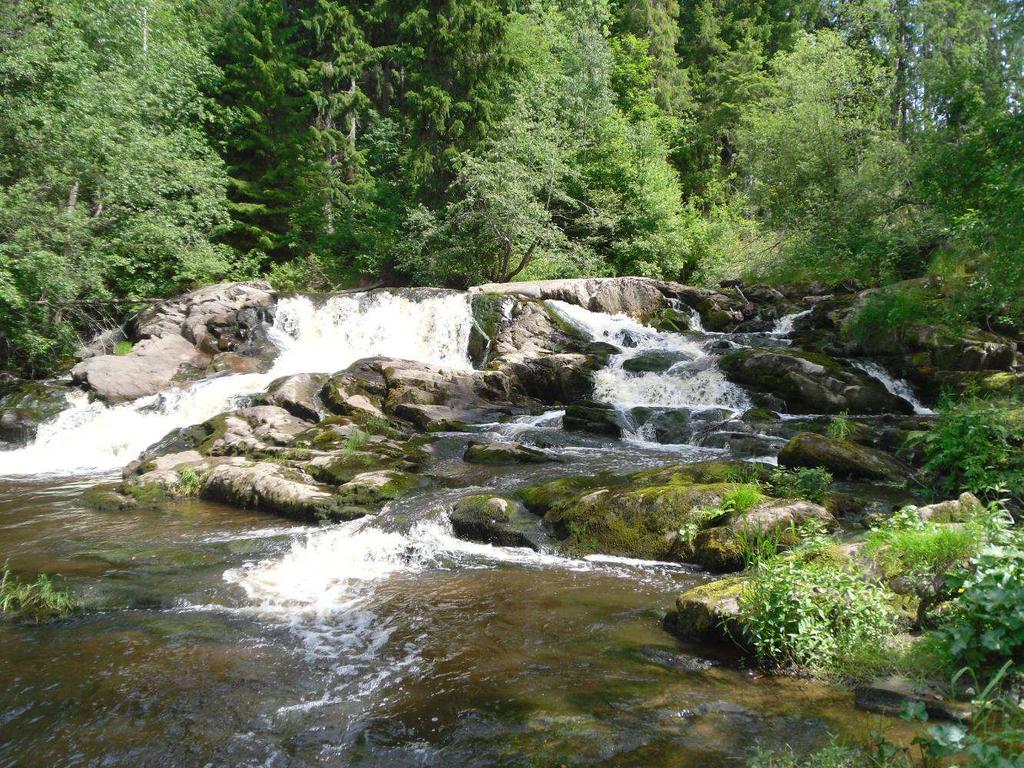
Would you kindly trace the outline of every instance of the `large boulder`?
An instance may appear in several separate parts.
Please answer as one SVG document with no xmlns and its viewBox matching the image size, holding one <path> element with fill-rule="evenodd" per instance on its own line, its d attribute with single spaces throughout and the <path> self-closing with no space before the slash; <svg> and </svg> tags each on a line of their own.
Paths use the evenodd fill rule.
<svg viewBox="0 0 1024 768">
<path fill-rule="evenodd" d="M 87 387 L 104 401 L 114 403 L 134 400 L 143 397 L 156 394 L 168 388 L 179 375 L 200 369 L 210 361 L 210 357 L 197 350 L 195 346 L 180 335 L 169 335 L 146 339 L 134 345 L 130 353 L 125 355 L 103 355 L 90 358 L 76 365 L 71 372 L 74 381 Z"/>
<path fill-rule="evenodd" d="M 325 374 L 301 373 L 277 379 L 270 384 L 265 394 L 256 399 L 259 403 L 281 407 L 297 418 L 309 421 L 318 421 L 329 412 L 319 395 L 329 377 Z"/>
<path fill-rule="evenodd" d="M 568 431 L 585 432 L 597 435 L 615 438 L 621 437 L 623 431 L 620 418 L 614 406 L 609 404 L 590 401 L 571 403 L 566 409 L 562 420 L 563 428 Z"/>
<path fill-rule="evenodd" d="M 910 471 L 903 463 L 886 453 L 845 440 L 836 439 L 810 432 L 803 432 L 792 438 L 783 448 L 778 457 L 779 465 L 787 467 L 824 467 L 837 478 L 860 478 L 884 481 L 897 481 L 906 479 Z"/>
<path fill-rule="evenodd" d="M 830 357 L 788 349 L 745 348 L 729 352 L 720 358 L 719 364 L 729 380 L 748 389 L 780 398 L 791 413 L 841 413 L 862 414 L 911 413 L 914 409 L 907 401 L 889 392 L 881 382 L 860 370 L 849 367 Z"/>
</svg>

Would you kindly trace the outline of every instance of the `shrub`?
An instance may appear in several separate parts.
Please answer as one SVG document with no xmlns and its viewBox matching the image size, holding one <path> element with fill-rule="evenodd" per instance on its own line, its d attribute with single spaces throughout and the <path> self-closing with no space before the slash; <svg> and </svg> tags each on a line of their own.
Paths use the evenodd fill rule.
<svg viewBox="0 0 1024 768">
<path fill-rule="evenodd" d="M 204 480 L 204 476 L 191 467 L 185 467 L 180 471 L 176 485 L 175 483 L 174 491 L 176 495 L 186 497 L 193 497 L 198 496 L 202 488 Z"/>
<path fill-rule="evenodd" d="M 908 329 L 915 324 L 949 322 L 948 311 L 944 306 L 940 296 L 920 284 L 909 286 L 892 286 L 871 294 L 860 308 L 844 323 L 843 331 L 864 349 L 871 350 L 888 348 L 894 342 L 901 343 Z"/>
<path fill-rule="evenodd" d="M 966 489 L 978 494 L 985 494 L 1000 486 L 1019 499 L 1024 499 L 1024 419 L 1019 411 L 977 398 L 969 398 L 958 403 L 945 399 L 939 406 L 940 416 L 931 429 L 920 438 L 925 456 L 925 468 L 941 478 L 944 492 L 953 493 Z"/>
<path fill-rule="evenodd" d="M 838 563 L 809 558 L 786 556 L 767 560 L 759 565 L 741 592 L 739 603 L 744 637 L 760 660 L 768 665 L 794 665 L 824 676 L 846 676 L 845 661 L 852 657 L 862 658 L 871 650 L 888 648 L 896 617 L 883 588 L 864 579 L 862 575 Z"/>
<path fill-rule="evenodd" d="M 827 436 L 834 439 L 841 440 L 845 440 L 850 437 L 853 431 L 853 427 L 847 413 L 843 412 L 833 418 L 830 422 L 827 428 Z"/>
<path fill-rule="evenodd" d="M 36 622 L 48 621 L 66 616 L 76 608 L 75 600 L 67 591 L 55 586 L 48 575 L 40 574 L 35 581 L 26 583 L 14 577 L 9 568 L 5 566 L 0 579 L 0 613 Z"/>
<path fill-rule="evenodd" d="M 815 503 L 821 503 L 824 499 L 833 480 L 832 475 L 825 469 L 817 467 L 793 470 L 775 469 L 769 477 L 761 483 L 762 487 L 773 496 L 802 498 Z"/>
</svg>

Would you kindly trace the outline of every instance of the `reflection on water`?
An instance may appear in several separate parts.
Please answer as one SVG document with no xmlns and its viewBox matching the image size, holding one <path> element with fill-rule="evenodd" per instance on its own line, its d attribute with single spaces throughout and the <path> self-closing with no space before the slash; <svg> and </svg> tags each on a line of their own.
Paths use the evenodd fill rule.
<svg viewBox="0 0 1024 768">
<path fill-rule="evenodd" d="M 757 746 L 792 744 L 797 750 L 818 747 L 833 733 L 858 735 L 880 724 L 853 709 L 850 695 L 815 683 L 755 676 L 720 652 L 682 646 L 660 628 L 661 615 L 679 590 L 704 578 L 685 567 L 616 560 L 569 561 L 556 556 L 469 544 L 450 538 L 441 515 L 406 509 L 410 523 L 384 530 L 380 519 L 317 530 L 205 503 L 190 502 L 159 510 L 95 512 L 82 507 L 80 486 L 23 482 L 5 485 L 0 501 L 0 546 L 16 571 L 60 571 L 90 610 L 67 622 L 44 626 L 0 625 L 0 765 L 258 765 L 444 766 L 539 765 L 676 766 L 741 765 Z"/>
</svg>

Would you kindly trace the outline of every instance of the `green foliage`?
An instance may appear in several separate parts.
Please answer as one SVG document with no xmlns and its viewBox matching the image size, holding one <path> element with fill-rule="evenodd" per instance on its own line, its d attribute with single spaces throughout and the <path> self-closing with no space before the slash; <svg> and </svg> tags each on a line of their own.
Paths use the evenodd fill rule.
<svg viewBox="0 0 1024 768">
<path fill-rule="evenodd" d="M 132 342 L 128 341 L 120 341 L 115 344 L 114 354 L 119 355 L 126 355 L 130 353 L 133 347 Z"/>
<path fill-rule="evenodd" d="M 56 586 L 46 574 L 41 574 L 33 582 L 23 582 L 13 575 L 9 567 L 5 565 L 0 578 L 0 613 L 19 619 L 36 622 L 48 621 L 61 618 L 74 611 L 77 605 L 70 593 Z"/>
<path fill-rule="evenodd" d="M 867 537 L 865 551 L 882 569 L 887 575 L 940 576 L 956 566 L 966 563 L 978 550 L 983 542 L 983 529 L 974 523 L 963 527 L 934 524 L 926 524 L 919 529 L 884 528 L 873 530 Z"/>
<path fill-rule="evenodd" d="M 873 293 L 845 324 L 843 331 L 867 350 L 891 349 L 892 344 L 903 342 L 906 333 L 912 325 L 934 323 L 948 325 L 951 319 L 948 307 L 935 292 L 920 284 L 894 286 Z"/>
<path fill-rule="evenodd" d="M 773 665 L 794 665 L 824 676 L 864 674 L 863 665 L 848 665 L 850 658 L 861 659 L 866 654 L 889 646 L 896 617 L 885 590 L 851 568 L 826 560 L 787 555 L 760 562 L 741 592 L 740 599 L 741 622 L 744 639 L 763 663 Z"/>
<path fill-rule="evenodd" d="M 370 439 L 371 435 L 367 432 L 359 428 L 353 427 L 346 437 L 344 448 L 345 452 L 352 453 L 357 451 L 365 446 Z"/>
<path fill-rule="evenodd" d="M 946 399 L 940 403 L 938 420 L 921 438 L 925 459 L 925 467 L 941 479 L 943 492 L 954 493 L 967 489 L 977 494 L 989 494 L 994 488 L 1001 488 L 1018 499 L 1024 499 L 1024 422 L 1020 406 L 1013 403 L 1000 403 L 972 397 L 958 401 Z"/>
<path fill-rule="evenodd" d="M 839 440 L 847 440 L 853 432 L 853 427 L 847 413 L 843 412 L 831 419 L 826 431 L 828 437 Z"/>
<path fill-rule="evenodd" d="M 799 498 L 818 503 L 823 502 L 833 480 L 832 475 L 826 470 L 819 467 L 787 470 L 782 468 L 773 469 L 769 477 L 760 483 L 770 495 L 782 498 Z"/>
<path fill-rule="evenodd" d="M 202 488 L 205 479 L 204 475 L 198 472 L 193 467 L 186 467 L 179 472 L 177 484 L 176 482 L 174 489 L 174 493 L 179 496 L 186 497 L 193 497 L 198 496 Z"/>
<path fill-rule="evenodd" d="M 948 643 L 951 656 L 957 664 L 979 672 L 990 671 L 1007 661 L 1019 664 L 1024 660 L 1024 544 L 1018 534 L 1005 543 L 986 547 L 971 561 L 970 566 L 952 576 L 950 585 L 955 594 L 952 616 L 941 631 Z"/>
<path fill-rule="evenodd" d="M 764 500 L 764 496 L 757 485 L 751 484 L 741 484 L 729 491 L 723 498 L 721 508 L 729 513 L 745 513 L 750 511 Z"/>
</svg>

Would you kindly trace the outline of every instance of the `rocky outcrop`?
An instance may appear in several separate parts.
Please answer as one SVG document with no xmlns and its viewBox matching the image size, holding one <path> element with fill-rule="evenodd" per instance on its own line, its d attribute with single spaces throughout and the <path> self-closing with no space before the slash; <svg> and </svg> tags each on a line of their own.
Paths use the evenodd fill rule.
<svg viewBox="0 0 1024 768">
<path fill-rule="evenodd" d="M 787 467 L 824 467 L 837 478 L 861 478 L 885 481 L 904 481 L 910 474 L 909 468 L 888 454 L 845 440 L 835 439 L 809 432 L 795 435 L 784 447 L 778 457 L 779 465 Z"/>
<path fill-rule="evenodd" d="M 569 431 L 584 432 L 607 437 L 617 438 L 621 437 L 623 431 L 620 419 L 615 408 L 609 404 L 590 401 L 571 403 L 566 409 L 562 420 L 563 428 Z"/>
<path fill-rule="evenodd" d="M 862 371 L 849 367 L 829 357 L 793 350 L 746 348 L 727 353 L 718 362 L 729 380 L 748 389 L 780 399 L 791 413 L 840 413 L 861 414 L 910 413 L 914 410 L 908 402 L 892 394 L 877 380 Z"/>
<path fill-rule="evenodd" d="M 133 400 L 158 393 L 177 381 L 198 375 L 209 366 L 217 367 L 217 357 L 223 354 L 257 356 L 270 354 L 274 348 L 265 337 L 265 324 L 271 314 L 275 298 L 267 282 L 216 284 L 155 305 L 140 313 L 130 324 L 129 338 L 135 343 L 125 355 L 105 354 L 88 357 L 73 368 L 71 374 L 75 382 L 87 388 L 102 400 L 113 403 Z"/>
<path fill-rule="evenodd" d="M 626 315 L 642 322 L 647 321 L 660 309 L 666 306 L 665 297 L 665 284 L 648 278 L 632 277 L 615 278 L 588 278 L 543 280 L 481 285 L 470 289 L 471 294 L 479 293 L 521 297 L 521 298 L 564 301 L 592 311 Z"/>
<path fill-rule="evenodd" d="M 283 408 L 295 417 L 309 421 L 318 421 L 329 412 L 320 394 L 329 377 L 325 374 L 302 373 L 277 379 L 270 384 L 265 394 L 257 398 L 258 402 Z"/>
</svg>

